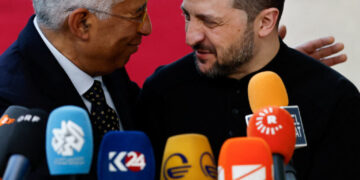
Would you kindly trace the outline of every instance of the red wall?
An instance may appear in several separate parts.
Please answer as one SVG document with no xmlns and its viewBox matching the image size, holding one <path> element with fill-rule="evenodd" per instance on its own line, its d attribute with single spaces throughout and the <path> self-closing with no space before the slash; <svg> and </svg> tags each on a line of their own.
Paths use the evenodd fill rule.
<svg viewBox="0 0 360 180">
<path fill-rule="evenodd" d="M 0 0 L 0 54 L 2 53 L 16 40 L 19 33 L 26 24 L 31 14 L 33 14 L 32 1 L 30 0 Z"/>
<path fill-rule="evenodd" d="M 132 80 L 136 82 L 141 86 L 146 78 L 153 73 L 156 68 L 160 65 L 167 64 L 183 56 L 187 53 L 191 52 L 191 50 L 185 43 L 184 19 L 181 15 L 181 11 L 180 7 L 182 0 L 149 0 L 148 7 L 148 12 L 152 21 L 153 29 L 152 34 L 144 38 L 138 52 L 133 55 L 126 67 Z M 26 24 L 33 11 L 31 0 L 0 0 L 0 53 L 3 53 L 16 39 L 20 31 Z"/>
<path fill-rule="evenodd" d="M 142 85 L 145 78 L 152 74 L 159 65 L 167 64 L 178 59 L 191 51 L 191 48 L 185 44 L 185 38 L 184 17 L 182 16 L 180 7 L 182 0 L 149 0 L 148 11 L 153 25 L 152 34 L 147 37 L 144 37 L 141 45 L 137 53 L 132 56 L 127 66 L 127 69 L 132 79 Z"/>
</svg>

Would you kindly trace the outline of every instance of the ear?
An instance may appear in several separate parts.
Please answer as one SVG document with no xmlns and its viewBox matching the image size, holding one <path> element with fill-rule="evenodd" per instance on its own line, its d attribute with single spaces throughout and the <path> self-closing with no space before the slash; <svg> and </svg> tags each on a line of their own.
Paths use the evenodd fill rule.
<svg viewBox="0 0 360 180">
<path fill-rule="evenodd" d="M 257 17 L 255 22 L 257 22 L 258 28 L 258 35 L 261 39 L 262 38 L 267 36 L 275 30 L 277 29 L 277 22 L 279 15 L 279 10 L 276 8 L 269 8 L 260 12 L 260 13 Z"/>
<path fill-rule="evenodd" d="M 77 37 L 83 40 L 88 40 L 89 38 L 89 32 L 92 22 L 92 20 L 90 14 L 88 10 L 83 8 L 80 8 L 76 9 L 69 15 L 68 20 L 68 26 L 71 33 Z"/>
</svg>

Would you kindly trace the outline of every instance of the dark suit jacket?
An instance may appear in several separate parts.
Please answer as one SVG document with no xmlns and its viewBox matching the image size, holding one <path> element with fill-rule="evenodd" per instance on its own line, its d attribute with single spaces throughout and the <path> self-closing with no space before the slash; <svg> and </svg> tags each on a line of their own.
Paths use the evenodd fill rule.
<svg viewBox="0 0 360 180">
<path fill-rule="evenodd" d="M 54 109 L 60 106 L 67 105 L 74 105 L 86 109 L 86 107 L 71 81 L 45 44 L 36 30 L 33 24 L 33 15 L 26 26 L 20 34 L 18 38 L 0 57 L 0 115 L 4 112 L 9 105 L 18 105 L 30 108 L 40 108 L 50 113 Z M 123 68 L 117 70 L 109 75 L 103 76 L 103 80 L 110 94 L 121 120 L 124 129 L 132 129 L 132 114 L 135 101 L 139 91 L 139 87 L 133 82 L 129 80 L 126 70 Z M 46 168 L 39 173 L 43 174 L 47 174 L 47 168 Z M 95 150 L 93 159 L 97 159 L 97 153 Z"/>
</svg>

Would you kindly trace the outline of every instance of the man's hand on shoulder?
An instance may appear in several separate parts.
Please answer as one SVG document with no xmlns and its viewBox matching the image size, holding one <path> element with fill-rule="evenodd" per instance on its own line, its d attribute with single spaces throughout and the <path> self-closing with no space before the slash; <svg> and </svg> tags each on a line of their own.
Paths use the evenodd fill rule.
<svg viewBox="0 0 360 180">
<path fill-rule="evenodd" d="M 334 45 L 335 39 L 335 38 L 331 36 L 327 37 L 324 37 L 312 40 L 300 45 L 296 47 L 296 51 L 297 50 L 320 61 L 325 64 L 329 66 L 332 66 L 341 63 L 346 62 L 347 58 L 346 54 L 342 54 L 334 56 L 331 56 L 343 50 L 344 48 L 344 44 L 342 43 L 335 43 Z M 283 40 L 285 37 L 287 32 L 286 27 L 282 25 L 279 29 L 279 35 Z"/>
</svg>

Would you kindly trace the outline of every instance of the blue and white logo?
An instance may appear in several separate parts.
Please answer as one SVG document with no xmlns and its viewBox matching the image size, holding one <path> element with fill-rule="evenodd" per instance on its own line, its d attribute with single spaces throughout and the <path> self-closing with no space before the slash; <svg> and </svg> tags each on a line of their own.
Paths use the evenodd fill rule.
<svg viewBox="0 0 360 180">
<path fill-rule="evenodd" d="M 87 112 L 81 108 L 73 106 L 63 106 L 52 111 L 49 117 L 46 132 L 46 152 L 48 165 L 51 175 L 83 174 L 85 174 L 89 172 L 91 164 L 93 151 L 93 139 L 91 125 Z"/>
<path fill-rule="evenodd" d="M 80 152 L 85 142 L 84 135 L 85 135 L 83 130 L 80 126 L 73 122 L 74 121 L 68 120 L 70 121 L 62 121 L 61 124 L 61 128 L 58 129 L 56 128 L 53 129 L 53 137 L 51 143 L 52 146 L 55 152 L 56 151 L 59 155 L 66 156 L 72 156 L 74 155 L 74 151 Z"/>
</svg>

